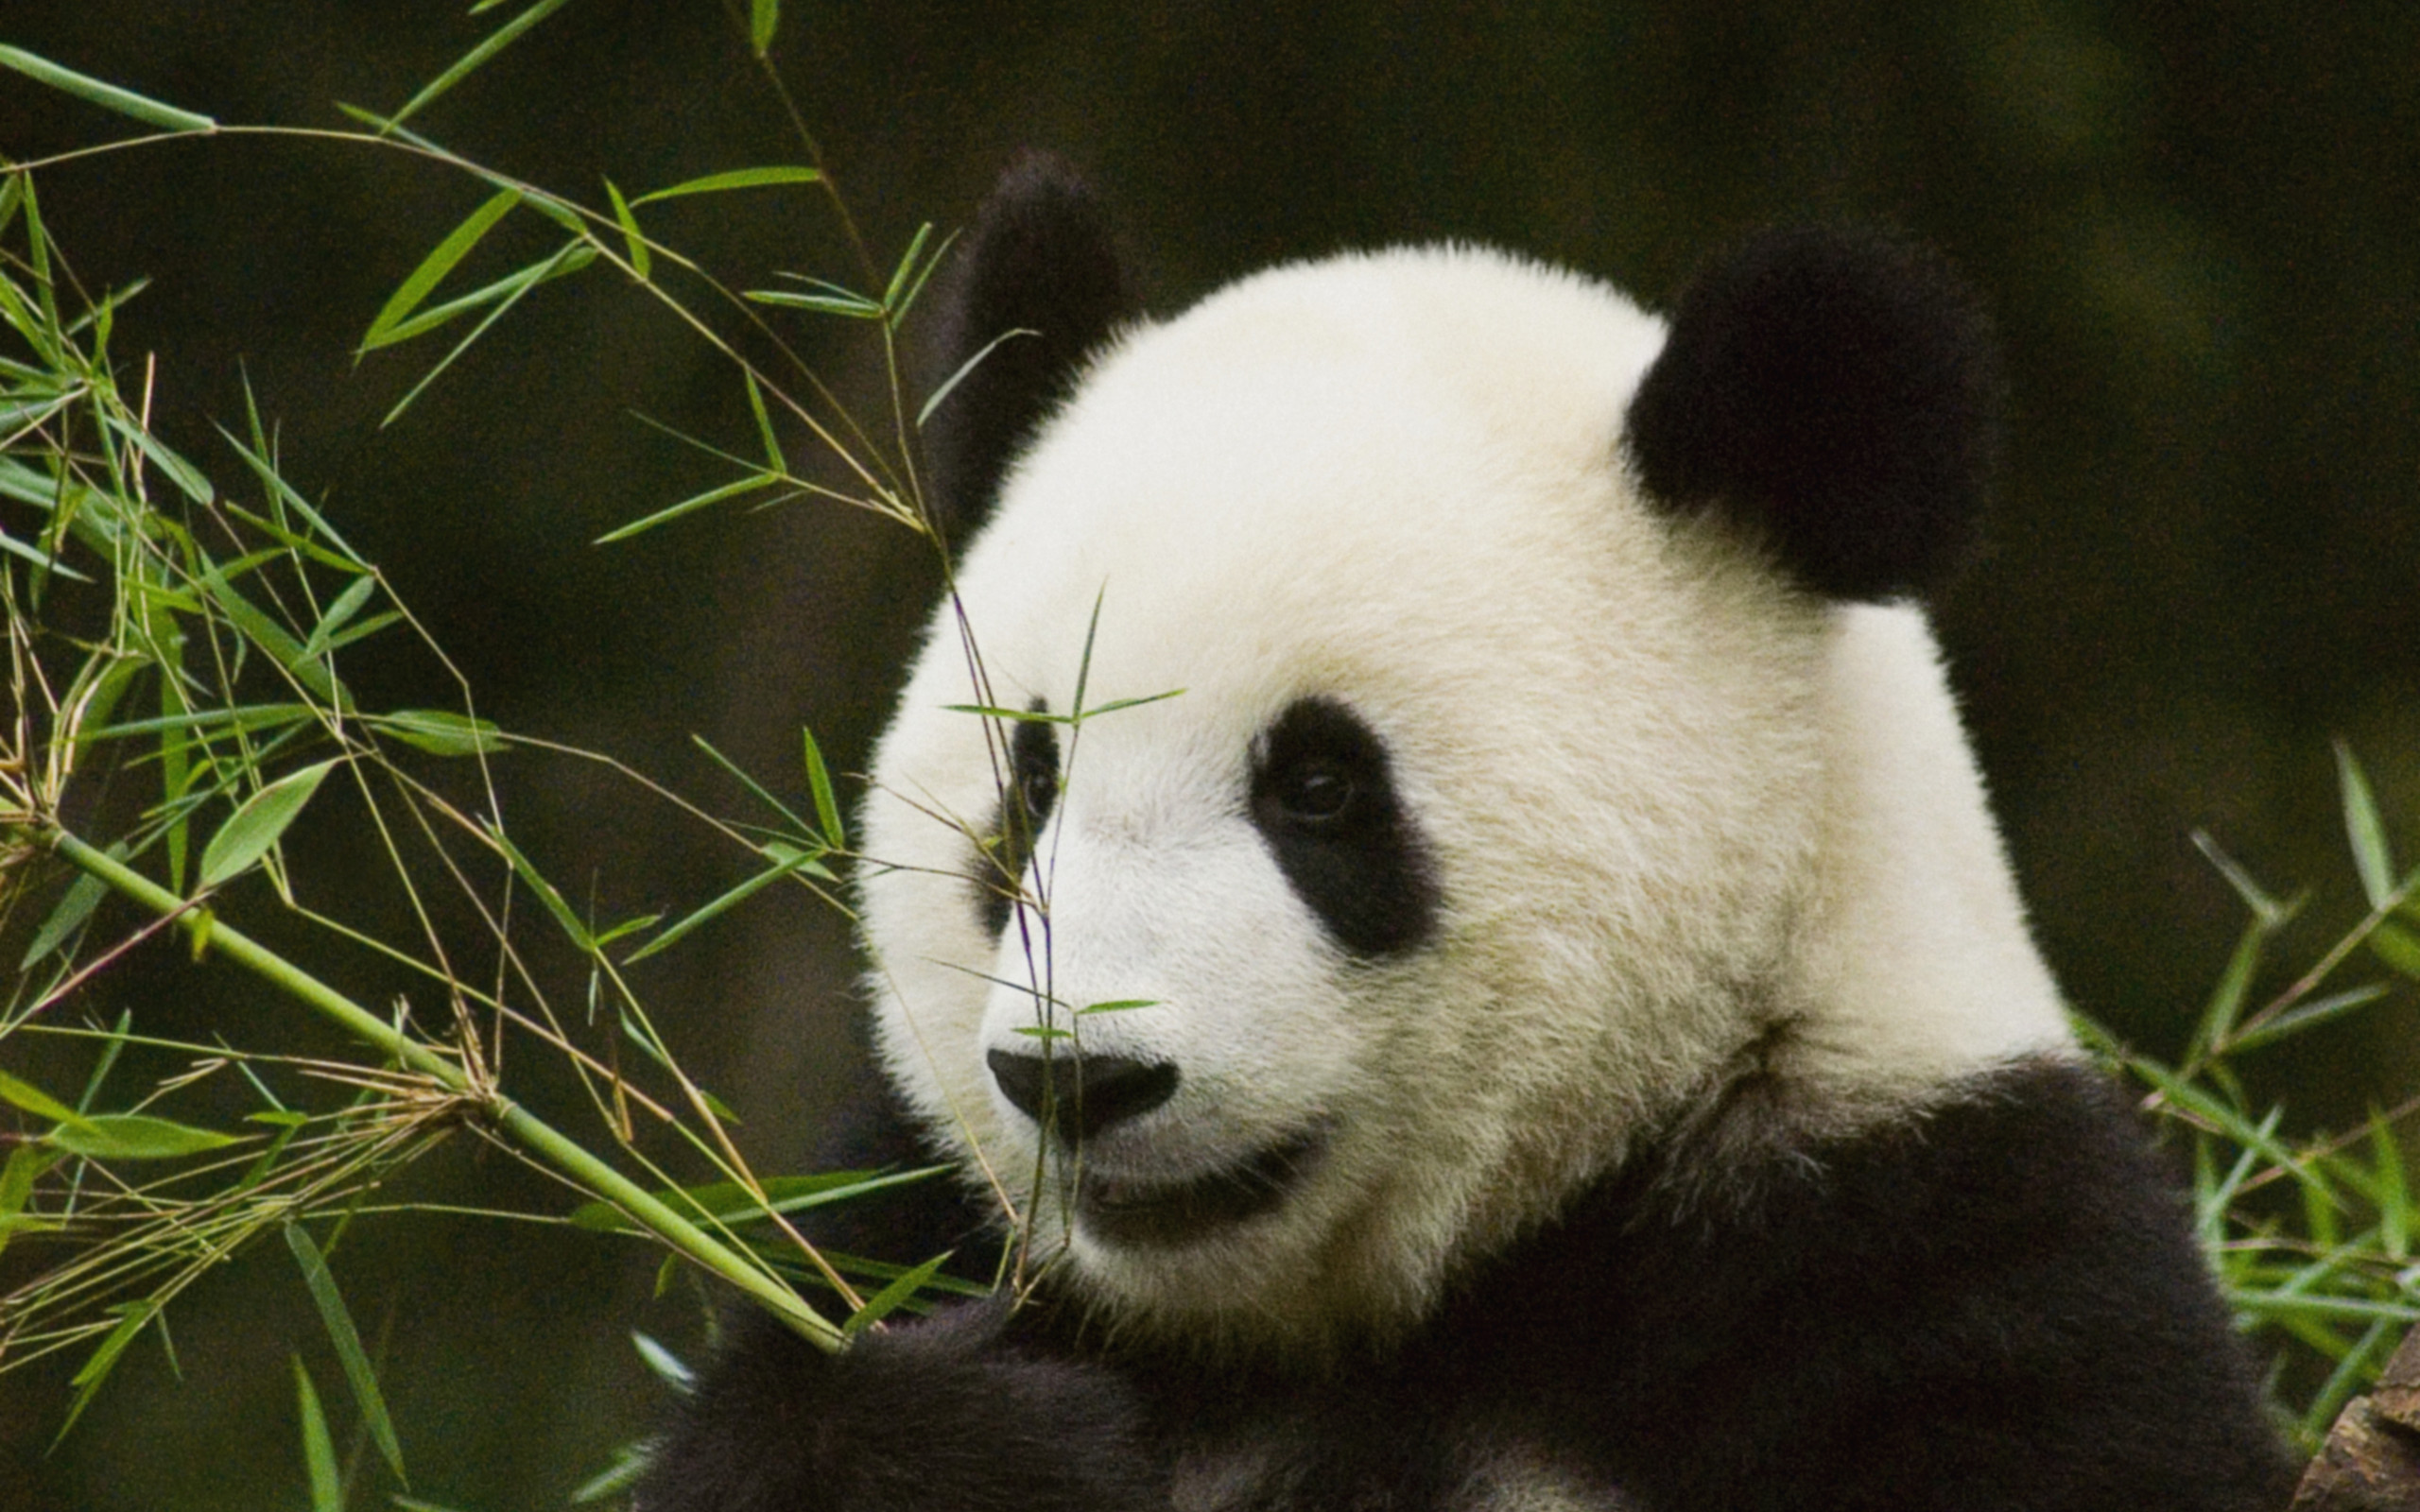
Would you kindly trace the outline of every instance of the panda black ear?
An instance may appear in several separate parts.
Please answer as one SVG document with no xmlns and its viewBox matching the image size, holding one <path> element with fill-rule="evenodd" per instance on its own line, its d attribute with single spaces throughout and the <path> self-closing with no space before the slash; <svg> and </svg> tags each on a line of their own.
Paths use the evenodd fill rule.
<svg viewBox="0 0 2420 1512">
<path fill-rule="evenodd" d="M 1665 348 L 1641 383 L 1628 411 L 1623 448 L 1650 496 L 1677 511 L 1713 510 L 1754 531 L 1805 586 L 1834 597 L 1875 601 L 1937 587 L 1973 549 L 1998 457 L 2005 385 L 1990 322 L 1971 290 L 1936 254 L 1873 232 L 1807 227 L 1762 233 L 1701 270 L 1680 301 Z"/>
<path fill-rule="evenodd" d="M 1052 404 L 1068 390 L 1084 356 L 1141 309 L 1105 215 L 1090 189 L 1063 160 L 1030 150 L 1011 163 L 982 205 L 957 253 L 941 294 L 928 366 L 935 387 L 959 377 L 925 427 L 928 504 L 945 535 L 961 540 L 989 515 L 1007 465 Z"/>
</svg>

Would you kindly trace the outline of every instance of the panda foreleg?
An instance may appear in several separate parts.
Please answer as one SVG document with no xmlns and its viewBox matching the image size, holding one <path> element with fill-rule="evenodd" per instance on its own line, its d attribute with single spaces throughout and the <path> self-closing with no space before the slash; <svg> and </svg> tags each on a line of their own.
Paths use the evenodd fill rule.
<svg viewBox="0 0 2420 1512">
<path fill-rule="evenodd" d="M 1119 1377 L 1096 1366 L 1028 1354 L 1004 1341 L 1005 1308 L 984 1303 L 865 1335 L 839 1356 L 826 1355 L 764 1314 L 749 1314 L 656 1452 L 633 1502 L 635 1512 L 1132 1512 L 1167 1505 L 1167 1476 L 1144 1440 L 1140 1405 Z"/>
</svg>

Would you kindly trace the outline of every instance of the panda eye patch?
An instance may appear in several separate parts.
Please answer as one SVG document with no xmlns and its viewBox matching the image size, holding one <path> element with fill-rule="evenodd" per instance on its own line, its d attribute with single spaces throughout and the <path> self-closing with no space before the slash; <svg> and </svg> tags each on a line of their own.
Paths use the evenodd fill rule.
<svg viewBox="0 0 2420 1512">
<path fill-rule="evenodd" d="M 1290 704 L 1253 745 L 1250 816 L 1283 874 L 1338 944 L 1356 957 L 1379 957 L 1411 949 L 1433 933 L 1440 900 L 1426 846 L 1396 798 L 1385 745 L 1367 723 L 1339 700 L 1313 697 Z"/>
<path fill-rule="evenodd" d="M 987 930 L 996 937 L 1007 928 L 1011 896 L 1021 885 L 1036 838 L 1053 811 L 1060 785 L 1060 759 L 1054 725 L 1044 720 L 1016 720 L 1009 738 L 1009 765 L 999 814 L 991 827 L 992 841 L 977 858 L 976 872 L 980 916 Z M 1046 713 L 1047 704 L 1037 698 L 1030 706 L 1030 713 Z"/>
</svg>

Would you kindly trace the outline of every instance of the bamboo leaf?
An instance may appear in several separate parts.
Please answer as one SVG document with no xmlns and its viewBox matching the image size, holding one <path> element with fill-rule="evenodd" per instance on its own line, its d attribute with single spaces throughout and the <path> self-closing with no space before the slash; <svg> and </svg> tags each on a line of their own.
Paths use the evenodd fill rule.
<svg viewBox="0 0 2420 1512">
<path fill-rule="evenodd" d="M 439 756 L 460 757 L 495 753 L 507 748 L 501 728 L 491 721 L 442 710 L 405 710 L 367 719 L 372 727 L 411 746 Z"/>
<path fill-rule="evenodd" d="M 63 67 L 36 55 L 12 46 L 0 46 L 0 65 L 111 111 L 171 131 L 216 131 L 217 124 L 213 117 L 177 108 Z"/>
<path fill-rule="evenodd" d="M 44 1137 L 47 1143 L 65 1152 L 92 1160 L 156 1160 L 174 1159 L 225 1147 L 238 1142 L 235 1137 L 187 1125 L 147 1113 L 92 1114 L 60 1125 Z"/>
<path fill-rule="evenodd" d="M 264 786 L 239 806 L 213 837 L 202 855 L 199 883 L 205 891 L 233 878 L 261 859 L 297 817 L 338 759 L 333 759 L 295 772 Z"/>
<path fill-rule="evenodd" d="M 2242 1052 L 2301 1033 L 2385 996 L 2389 989 L 2384 984 L 2372 983 L 2306 1003 L 2240 1035 L 2228 1048 L 2232 1052 Z"/>
<path fill-rule="evenodd" d="M 543 904 L 584 954 L 595 954 L 595 941 L 584 925 L 555 887 L 544 878 L 499 827 L 490 822 L 485 826 L 487 833 L 503 853 L 516 875 L 538 895 Z"/>
<path fill-rule="evenodd" d="M 628 256 L 632 269 L 643 283 L 651 277 L 651 253 L 635 219 L 634 214 L 616 185 L 609 178 L 604 180 L 617 222 L 624 235 Z"/>
<path fill-rule="evenodd" d="M 774 865 L 755 874 L 667 928 L 622 961 L 625 966 L 635 964 L 671 946 L 689 933 L 782 878 L 797 871 L 807 870 L 830 877 L 830 873 L 818 865 L 813 852 L 801 851 L 776 861 Z"/>
<path fill-rule="evenodd" d="M 818 816 L 822 827 L 822 838 L 829 849 L 836 850 L 845 848 L 845 834 L 839 807 L 837 801 L 828 770 L 810 728 L 802 727 L 804 756 L 808 780 Z"/>
<path fill-rule="evenodd" d="M 2282 926 L 2294 911 L 2291 906 L 2281 902 L 2262 888 L 2242 866 L 2223 851 L 2206 832 L 2195 830 L 2191 836 L 2194 844 L 2228 883 L 2262 925 L 2271 929 Z"/>
<path fill-rule="evenodd" d="M 2370 932 L 2365 942 L 2373 953 L 2394 969 L 2406 976 L 2420 979 L 2420 939 L 2398 924 L 2382 921 Z"/>
<path fill-rule="evenodd" d="M 1004 332 L 988 342 L 956 369 L 925 401 L 917 413 L 914 424 L 921 430 L 930 416 L 959 385 L 977 368 L 997 347 L 1013 338 L 1041 335 L 1039 332 L 1028 328 L 1018 327 Z"/>
<path fill-rule="evenodd" d="M 505 282 L 511 285 L 510 291 L 394 405 L 381 421 L 381 428 L 390 425 L 443 373 L 531 289 L 554 278 L 580 270 L 594 261 L 596 253 L 583 239 L 568 243 L 553 256 Z"/>
<path fill-rule="evenodd" d="M 651 1465 L 652 1458 L 646 1441 L 624 1444 L 615 1451 L 615 1458 L 608 1468 L 584 1483 L 571 1493 L 570 1500 L 574 1504 L 585 1504 L 614 1495 L 634 1486 Z"/>
<path fill-rule="evenodd" d="M 790 165 L 779 165 L 723 171 L 644 194 L 631 202 L 633 207 L 675 198 L 794 183 L 819 182 L 823 176 L 815 168 Z"/>
<path fill-rule="evenodd" d="M 358 577 L 333 601 L 302 646 L 302 656 L 316 658 L 331 648 L 331 641 L 364 607 L 379 584 L 374 576 L 365 575 Z"/>
<path fill-rule="evenodd" d="M 779 0 L 752 0 L 751 22 L 751 47 L 757 58 L 764 59 L 769 55 L 779 23 Z"/>
<path fill-rule="evenodd" d="M 786 463 L 782 452 L 758 383 L 752 371 L 743 370 L 746 389 L 766 452 L 768 472 L 787 475 Z"/>
<path fill-rule="evenodd" d="M 595 544 L 615 543 L 688 514 L 729 499 L 780 485 L 785 479 L 775 474 L 760 472 L 707 490 L 611 531 L 596 540 Z"/>
<path fill-rule="evenodd" d="M 694 1372 L 666 1347 L 647 1333 L 634 1330 L 630 1333 L 634 1347 L 648 1370 L 678 1395 L 685 1397 L 693 1394 L 696 1386 Z"/>
<path fill-rule="evenodd" d="M 286 1223 L 284 1232 L 332 1341 L 369 1431 L 399 1482 L 408 1487 L 401 1449 L 372 1365 L 364 1350 L 357 1331 L 320 1250 L 302 1224 Z"/>
<path fill-rule="evenodd" d="M 880 301 L 885 313 L 895 313 L 899 306 L 902 295 L 913 275 L 920 256 L 932 232 L 932 225 L 928 222 L 921 225 L 896 267 Z"/>
<path fill-rule="evenodd" d="M 519 191 L 508 189 L 493 195 L 453 230 L 406 278 L 375 317 L 364 335 L 356 356 L 394 339 L 389 334 L 424 301 L 443 279 L 524 197 Z"/>
<path fill-rule="evenodd" d="M 765 1179 L 763 1204 L 740 1183 L 725 1181 L 657 1192 L 657 1198 L 679 1211 L 701 1212 L 719 1225 L 734 1225 L 764 1218 L 769 1212 L 786 1214 L 847 1200 L 932 1177 L 949 1168 L 933 1165 L 905 1172 L 878 1173 L 857 1170 Z M 567 1216 L 574 1226 L 593 1231 L 629 1230 L 629 1220 L 611 1202 L 596 1201 L 581 1205 Z"/>
<path fill-rule="evenodd" d="M 0 1073 L 0 1098 L 39 1118 L 46 1119 L 59 1125 L 84 1128 L 91 1126 L 85 1117 L 27 1083 L 5 1073 Z"/>
<path fill-rule="evenodd" d="M 541 0 L 491 34 L 419 92 L 387 121 L 387 129 L 391 130 L 424 108 L 557 9 L 567 0 Z"/>
<path fill-rule="evenodd" d="M 856 319 L 873 320 L 882 318 L 885 313 L 881 305 L 859 295 L 845 291 L 835 293 L 804 293 L 768 289 L 744 291 L 747 300 L 776 306 L 797 308 Z"/>
<path fill-rule="evenodd" d="M 307 1472 L 311 1489 L 313 1512 L 344 1512 L 342 1490 L 336 1453 L 319 1394 L 302 1361 L 298 1354 L 291 1356 L 297 1386 L 299 1418 Z"/>
<path fill-rule="evenodd" d="M 2395 872 L 2383 823 L 2367 780 L 2356 757 L 2343 740 L 2333 742 L 2339 772 L 2345 826 L 2359 873 L 2371 906 L 2376 909 L 2387 907 L 2395 890 Z"/>
<path fill-rule="evenodd" d="M 79 874 L 37 931 L 21 962 L 20 971 L 28 971 L 37 963 L 67 943 L 78 932 L 106 894 L 106 886 L 95 878 Z"/>
<path fill-rule="evenodd" d="M 853 1338 L 908 1300 L 951 1256 L 951 1252 L 944 1252 L 905 1273 L 881 1290 L 844 1323 L 842 1331 L 845 1337 Z"/>
<path fill-rule="evenodd" d="M 119 1321 L 72 1377 L 74 1391 L 67 1413 L 53 1444 L 61 1442 L 102 1385 L 123 1353 L 157 1312 L 157 1302 L 147 1300 L 112 1307 L 109 1311 L 119 1315 Z"/>
</svg>

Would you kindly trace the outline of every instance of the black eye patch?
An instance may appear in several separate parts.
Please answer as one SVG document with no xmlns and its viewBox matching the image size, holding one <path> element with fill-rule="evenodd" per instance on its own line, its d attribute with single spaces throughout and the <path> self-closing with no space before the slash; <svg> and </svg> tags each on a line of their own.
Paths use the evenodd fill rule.
<svg viewBox="0 0 2420 1512">
<path fill-rule="evenodd" d="M 986 930 L 996 937 L 1005 931 L 1011 901 L 1032 856 L 1035 838 L 1046 824 L 1058 796 L 1061 773 L 1056 726 L 1041 720 L 1016 721 L 1010 735 L 1008 782 L 999 812 L 991 827 L 992 839 L 977 861 L 976 875 L 979 914 Z M 1029 707 L 1033 713 L 1046 713 L 1046 704 L 1038 698 Z"/>
<path fill-rule="evenodd" d="M 1250 797 L 1251 816 L 1288 882 L 1340 947 L 1357 957 L 1376 958 L 1408 951 L 1426 940 L 1435 930 L 1441 895 L 1425 845 L 1402 808 L 1392 782 L 1387 752 L 1375 731 L 1341 702 L 1313 696 L 1290 704 L 1254 743 Z"/>
</svg>

